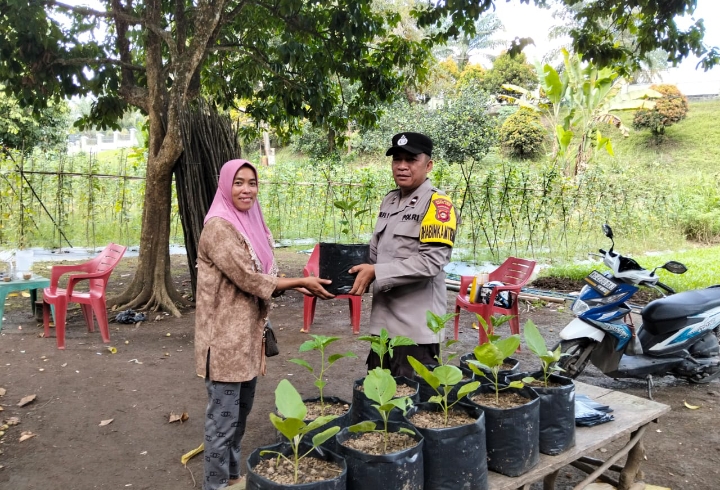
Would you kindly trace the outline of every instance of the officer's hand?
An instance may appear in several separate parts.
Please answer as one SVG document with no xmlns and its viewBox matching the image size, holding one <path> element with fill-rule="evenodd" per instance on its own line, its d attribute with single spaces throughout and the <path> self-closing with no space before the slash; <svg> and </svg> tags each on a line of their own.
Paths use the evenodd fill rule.
<svg viewBox="0 0 720 490">
<path fill-rule="evenodd" d="M 361 295 L 365 293 L 370 285 L 375 279 L 375 269 L 373 264 L 361 264 L 352 267 L 349 271 L 350 274 L 357 274 L 352 288 L 348 294 L 355 295 Z"/>
<path fill-rule="evenodd" d="M 323 285 L 331 284 L 332 281 L 328 279 L 323 279 L 313 276 L 309 276 L 304 278 L 302 287 L 309 292 L 309 293 L 322 299 L 330 299 L 335 297 L 325 289 L 324 289 Z"/>
</svg>

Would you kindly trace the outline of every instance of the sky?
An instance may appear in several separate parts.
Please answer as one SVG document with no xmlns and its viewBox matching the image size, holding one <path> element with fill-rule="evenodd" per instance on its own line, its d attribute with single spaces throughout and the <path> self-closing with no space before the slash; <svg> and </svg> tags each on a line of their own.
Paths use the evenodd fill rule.
<svg viewBox="0 0 720 490">
<path fill-rule="evenodd" d="M 526 47 L 524 51 L 530 62 L 541 61 L 544 54 L 552 49 L 561 46 L 561 41 L 548 41 L 547 36 L 549 28 L 558 22 L 551 17 L 552 10 L 538 8 L 531 4 L 522 4 L 517 0 L 512 0 L 509 4 L 504 0 L 496 0 L 496 8 L 495 12 L 505 27 L 505 32 L 500 35 L 508 41 L 518 37 L 531 37 L 536 44 Z M 692 83 L 704 81 L 717 81 L 716 93 L 720 91 L 720 67 L 716 67 L 707 73 L 700 69 L 695 69 L 698 59 L 694 57 L 690 57 L 679 66 L 670 70 L 667 74 L 663 74 L 663 81 L 669 83 Z M 704 40 L 705 44 L 711 46 L 720 46 L 720 0 L 698 0 L 693 19 L 703 19 L 706 30 Z M 689 19 L 678 19 L 679 28 L 691 24 Z M 484 64 L 488 63 L 480 57 L 474 61 Z"/>
</svg>

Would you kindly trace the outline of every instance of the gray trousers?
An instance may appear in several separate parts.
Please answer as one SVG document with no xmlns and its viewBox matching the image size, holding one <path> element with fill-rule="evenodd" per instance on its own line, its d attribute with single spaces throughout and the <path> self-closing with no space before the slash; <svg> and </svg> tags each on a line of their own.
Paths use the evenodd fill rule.
<svg viewBox="0 0 720 490">
<path fill-rule="evenodd" d="M 252 408 L 257 378 L 245 382 L 235 383 L 215 382 L 206 377 L 205 382 L 208 394 L 208 402 L 205 423 L 204 458 L 204 475 L 203 490 L 214 490 L 226 487 L 229 479 L 236 479 L 240 477 L 241 461 L 241 441 L 245 431 L 247 418 Z"/>
</svg>

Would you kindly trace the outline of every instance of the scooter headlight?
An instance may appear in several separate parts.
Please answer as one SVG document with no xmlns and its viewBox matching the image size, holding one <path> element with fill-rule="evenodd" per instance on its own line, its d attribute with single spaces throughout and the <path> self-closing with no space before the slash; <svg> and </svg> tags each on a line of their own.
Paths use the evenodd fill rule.
<svg viewBox="0 0 720 490">
<path fill-rule="evenodd" d="M 579 315 L 589 310 L 590 306 L 584 301 L 579 299 L 576 299 L 572 305 L 571 309 L 572 311 L 575 315 Z"/>
<path fill-rule="evenodd" d="M 583 300 L 577 299 L 573 304 L 571 308 L 576 315 L 579 315 L 587 311 L 592 308 L 612 304 L 621 301 L 625 293 L 617 293 L 609 296 Z"/>
</svg>

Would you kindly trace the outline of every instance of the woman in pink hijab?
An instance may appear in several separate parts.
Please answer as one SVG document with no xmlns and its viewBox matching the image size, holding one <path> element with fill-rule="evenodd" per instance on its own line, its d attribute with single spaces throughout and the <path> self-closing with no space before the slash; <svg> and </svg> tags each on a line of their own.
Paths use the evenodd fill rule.
<svg viewBox="0 0 720 490">
<path fill-rule="evenodd" d="M 273 252 L 273 240 L 257 201 L 258 179 L 255 167 L 245 160 L 231 160 L 222 166 L 216 194 L 205 220 L 198 247 L 197 268 L 195 348 L 197 375 L 204 377 L 209 399 L 205 423 L 205 467 L 204 490 L 214 490 L 236 483 L 241 475 L 240 445 L 247 417 L 252 407 L 257 377 L 264 362 L 262 335 L 267 319 L 269 301 L 272 295 L 292 288 L 326 299 L 334 297 L 322 287 L 331 281 L 314 277 L 292 278 L 278 278 Z"/>
</svg>

